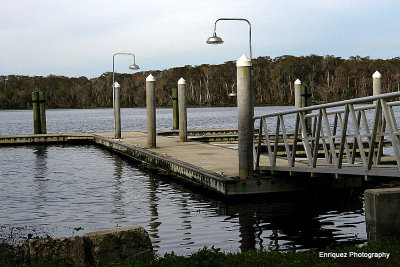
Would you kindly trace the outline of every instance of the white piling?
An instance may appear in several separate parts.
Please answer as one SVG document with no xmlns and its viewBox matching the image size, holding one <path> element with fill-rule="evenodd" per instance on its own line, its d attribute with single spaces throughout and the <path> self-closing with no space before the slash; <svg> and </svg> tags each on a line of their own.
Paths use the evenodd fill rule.
<svg viewBox="0 0 400 267">
<path fill-rule="evenodd" d="M 186 142 L 187 140 L 187 119 L 186 98 L 186 81 L 182 78 L 180 78 L 178 82 L 178 96 L 179 124 L 179 132 L 180 142 Z"/>
<path fill-rule="evenodd" d="M 253 137 L 254 131 L 253 118 L 254 110 L 253 93 L 251 83 L 251 70 L 252 64 L 251 60 L 244 55 L 237 60 L 236 67 L 237 65 L 237 92 L 238 114 L 238 144 L 239 166 L 239 175 L 240 179 L 244 179 L 250 176 L 253 176 Z"/>
<path fill-rule="evenodd" d="M 115 82 L 113 86 L 113 92 L 114 100 L 113 98 L 114 116 L 114 138 L 117 139 L 121 139 L 121 125 L 120 106 L 120 84 L 117 82 Z"/>
<path fill-rule="evenodd" d="M 294 83 L 294 88 L 295 104 L 295 108 L 300 108 L 302 107 L 301 92 L 301 84 L 302 84 L 300 80 L 298 78 Z"/>
<path fill-rule="evenodd" d="M 155 97 L 155 83 L 156 81 L 154 77 L 150 74 L 146 79 L 146 98 L 147 120 L 147 147 L 150 148 L 155 148 L 156 146 L 156 118 Z"/>
<path fill-rule="evenodd" d="M 378 95 L 382 93 L 382 78 L 381 74 L 377 71 L 372 75 L 373 81 L 373 96 Z"/>
</svg>

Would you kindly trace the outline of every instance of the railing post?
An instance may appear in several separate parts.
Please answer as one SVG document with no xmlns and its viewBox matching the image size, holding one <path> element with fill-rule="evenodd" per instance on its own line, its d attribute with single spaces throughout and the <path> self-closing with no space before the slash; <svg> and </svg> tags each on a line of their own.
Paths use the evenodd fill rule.
<svg viewBox="0 0 400 267">
<path fill-rule="evenodd" d="M 311 106 L 311 99 L 312 95 L 311 88 L 309 87 L 301 86 L 301 106 L 302 108 Z M 307 133 L 310 133 L 311 131 L 311 118 L 306 118 L 306 125 Z M 311 112 L 304 112 L 304 116 L 305 115 Z"/>
<path fill-rule="evenodd" d="M 121 126 L 120 107 L 120 84 L 117 82 L 115 82 L 113 86 L 114 97 L 113 101 L 114 109 L 114 138 L 117 139 L 121 139 Z"/>
<path fill-rule="evenodd" d="M 246 177 L 253 176 L 253 145 L 254 133 L 253 116 L 254 112 L 253 99 L 253 95 L 251 83 L 251 70 L 252 64 L 251 60 L 244 55 L 242 55 L 237 61 L 236 65 L 237 67 L 237 92 L 238 114 L 238 143 L 239 165 L 239 175 L 240 179 L 245 179 Z"/>
<path fill-rule="evenodd" d="M 182 78 L 180 78 L 178 82 L 178 99 L 179 119 L 179 132 L 180 142 L 186 142 L 187 140 L 187 120 L 186 99 L 186 81 Z"/>
<path fill-rule="evenodd" d="M 32 98 L 33 116 L 34 130 L 34 134 L 39 134 L 41 133 L 40 116 L 39 97 L 39 92 L 35 91 L 33 92 L 32 93 Z"/>
<path fill-rule="evenodd" d="M 154 77 L 150 74 L 146 79 L 146 98 L 147 120 L 147 148 L 155 148 L 156 146 L 156 120 L 155 99 L 155 83 L 156 81 Z"/>
<path fill-rule="evenodd" d="M 45 93 L 43 92 L 39 92 L 39 102 L 40 118 L 40 122 L 41 134 L 46 134 L 47 132 L 46 126 L 45 101 Z"/>
<path fill-rule="evenodd" d="M 177 89 L 176 87 L 172 89 L 172 94 L 173 112 L 173 128 L 174 130 L 179 129 L 179 118 L 178 101 L 178 87 Z"/>
<path fill-rule="evenodd" d="M 301 90 L 301 82 L 298 78 L 294 83 L 294 90 L 295 90 L 294 94 L 295 98 L 295 108 L 300 108 L 302 107 Z"/>
</svg>

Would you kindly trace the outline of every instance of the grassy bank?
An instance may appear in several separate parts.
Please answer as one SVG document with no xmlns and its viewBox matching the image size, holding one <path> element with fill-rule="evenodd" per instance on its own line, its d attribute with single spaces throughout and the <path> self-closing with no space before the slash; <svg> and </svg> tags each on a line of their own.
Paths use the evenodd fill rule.
<svg viewBox="0 0 400 267">
<path fill-rule="evenodd" d="M 204 248 L 189 256 L 178 256 L 173 253 L 167 253 L 163 257 L 157 256 L 144 260 L 140 260 L 126 263 L 120 263 L 113 266 L 133 266 L 137 267 L 152 266 L 182 267 L 193 266 L 203 267 L 220 266 L 237 266 L 241 267 L 250 266 L 279 266 L 283 267 L 292 266 L 365 266 L 400 266 L 400 238 L 394 238 L 385 241 L 360 247 L 356 246 L 349 246 L 332 249 L 327 249 L 324 251 L 311 250 L 313 251 L 300 252 L 256 251 L 249 251 L 241 253 L 223 253 L 219 249 L 211 248 Z M 43 262 L 32 266 L 72 266 L 62 261 L 56 261 L 54 262 Z M 391 254 L 388 257 L 376 258 L 381 253 Z M 325 253 L 325 257 L 320 256 Z M 347 254 L 347 258 L 342 256 Z"/>
<path fill-rule="evenodd" d="M 242 253 L 223 253 L 218 250 L 213 248 L 209 249 L 205 248 L 187 257 L 182 256 L 178 256 L 172 253 L 164 255 L 164 257 L 155 257 L 146 261 L 138 261 L 129 263 L 129 266 L 203 266 L 286 266 L 381 266 L 400 266 L 400 239 L 392 239 L 386 241 L 361 247 L 353 246 L 332 249 L 328 249 L 323 252 L 330 253 L 327 257 L 320 257 L 321 251 L 295 252 L 259 251 L 250 251 Z M 390 253 L 390 257 L 377 258 L 371 253 Z M 347 254 L 347 258 L 339 257 Z M 354 256 L 353 252 L 358 253 Z M 358 254 L 363 252 L 365 254 Z M 339 256 L 335 258 L 332 256 Z"/>
</svg>

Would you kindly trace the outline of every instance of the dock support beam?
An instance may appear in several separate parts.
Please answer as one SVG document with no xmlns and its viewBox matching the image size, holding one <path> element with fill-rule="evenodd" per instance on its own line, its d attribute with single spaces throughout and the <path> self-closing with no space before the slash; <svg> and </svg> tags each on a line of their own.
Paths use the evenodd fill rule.
<svg viewBox="0 0 400 267">
<path fill-rule="evenodd" d="M 175 130 L 179 129 L 179 119 L 178 102 L 178 88 L 173 88 L 172 90 L 172 94 L 173 112 L 173 129 Z"/>
<path fill-rule="evenodd" d="M 301 89 L 301 82 L 298 78 L 294 83 L 294 88 L 295 104 L 295 108 L 301 108 L 302 106 Z"/>
<path fill-rule="evenodd" d="M 156 81 L 154 77 L 150 74 L 146 79 L 146 98 L 147 120 L 147 148 L 155 148 L 156 146 L 156 119 L 155 98 L 155 83 Z"/>
<path fill-rule="evenodd" d="M 251 70 L 252 64 L 251 60 L 244 55 L 237 60 L 236 67 L 237 65 L 237 92 L 238 114 L 238 143 L 239 165 L 239 175 L 240 179 L 244 179 L 250 176 L 253 176 L 253 144 L 254 134 L 253 115 L 254 113 L 252 84 L 251 79 Z"/>
<path fill-rule="evenodd" d="M 117 82 L 116 81 L 113 85 L 113 92 L 114 100 L 113 98 L 114 114 L 114 138 L 117 139 L 121 139 L 121 125 L 120 106 L 120 84 Z"/>
<path fill-rule="evenodd" d="M 178 82 L 178 99 L 179 119 L 179 136 L 180 142 L 186 142 L 187 140 L 187 119 L 186 98 L 186 81 L 182 78 L 180 78 Z"/>
</svg>

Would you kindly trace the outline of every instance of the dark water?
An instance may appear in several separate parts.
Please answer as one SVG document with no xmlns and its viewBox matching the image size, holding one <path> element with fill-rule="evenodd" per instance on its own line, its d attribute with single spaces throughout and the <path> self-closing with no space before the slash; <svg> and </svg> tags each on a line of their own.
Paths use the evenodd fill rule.
<svg viewBox="0 0 400 267">
<path fill-rule="evenodd" d="M 136 164 L 95 146 L 45 146 L 0 147 L 0 239 L 16 243 L 31 234 L 39 236 L 49 235 L 55 237 L 77 235 L 87 232 L 108 229 L 120 226 L 141 225 L 148 230 L 156 250 L 160 255 L 174 250 L 176 254 L 188 254 L 205 246 L 213 246 L 229 251 L 256 249 L 277 249 L 282 250 L 318 248 L 347 243 L 361 243 L 366 240 L 365 223 L 362 194 L 358 193 L 317 197 L 313 195 L 303 195 L 242 200 L 228 203 L 191 190 L 168 177 L 147 173 Z M 99 131 L 110 130 L 108 124 L 112 122 L 112 110 L 103 109 L 99 110 L 56 110 L 48 112 L 48 132 Z M 235 127 L 235 108 L 217 108 L 213 109 L 191 109 L 188 117 L 193 119 L 191 128 L 198 128 Z M 0 111 L 1 134 L 31 133 L 31 111 Z M 145 128 L 145 109 L 128 109 L 123 111 L 125 127 L 134 130 Z M 170 128 L 170 109 L 164 109 L 157 113 L 158 119 L 157 123 L 166 129 Z M 283 107 L 263 108 L 277 110 Z M 56 118 L 63 122 L 57 125 Z M 266 110 L 257 110 L 262 113 Z"/>
</svg>

